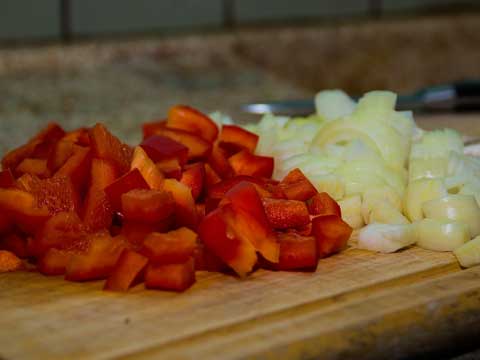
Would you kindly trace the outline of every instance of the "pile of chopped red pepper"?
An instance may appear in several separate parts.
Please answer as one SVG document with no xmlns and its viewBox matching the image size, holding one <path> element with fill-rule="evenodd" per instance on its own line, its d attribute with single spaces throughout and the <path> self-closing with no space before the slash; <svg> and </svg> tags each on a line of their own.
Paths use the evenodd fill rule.
<svg viewBox="0 0 480 360">
<path fill-rule="evenodd" d="M 330 255 L 344 248 L 352 230 L 342 219 L 338 204 L 325 193 L 319 193 L 299 169 L 293 169 L 281 182 L 271 179 L 275 159 L 254 154 L 259 136 L 234 125 L 224 125 L 220 130 L 209 117 L 190 107 L 179 105 L 170 109 L 166 120 L 143 124 L 144 140 L 135 149 L 123 143 L 102 125 L 65 132 L 59 125 L 52 123 L 22 146 L 3 156 L 0 180 L 0 272 L 11 271 L 22 267 L 22 259 L 34 265 L 44 275 L 64 275 L 66 280 L 79 281 L 106 279 L 105 289 L 125 291 L 142 281 L 147 288 L 182 291 L 195 283 L 195 272 L 200 270 L 226 272 L 233 271 L 242 277 L 260 267 L 273 270 L 315 270 L 319 259 Z"/>
</svg>

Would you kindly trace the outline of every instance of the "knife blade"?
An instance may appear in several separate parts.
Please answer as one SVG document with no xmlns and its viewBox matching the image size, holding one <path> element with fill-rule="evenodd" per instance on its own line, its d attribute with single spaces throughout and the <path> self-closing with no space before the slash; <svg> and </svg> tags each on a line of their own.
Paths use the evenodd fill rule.
<svg viewBox="0 0 480 360">
<path fill-rule="evenodd" d="M 411 94 L 399 95 L 397 99 L 396 111 L 411 110 L 415 112 L 451 112 L 474 111 L 480 111 L 480 79 L 478 80 L 469 80 L 442 85 L 423 88 Z M 260 114 L 271 113 L 276 115 L 299 116 L 304 116 L 316 113 L 314 99 L 298 99 L 293 100 L 271 101 L 245 104 L 241 106 L 242 111 L 253 114 Z M 360 97 L 353 96 L 353 100 L 358 101 Z"/>
</svg>

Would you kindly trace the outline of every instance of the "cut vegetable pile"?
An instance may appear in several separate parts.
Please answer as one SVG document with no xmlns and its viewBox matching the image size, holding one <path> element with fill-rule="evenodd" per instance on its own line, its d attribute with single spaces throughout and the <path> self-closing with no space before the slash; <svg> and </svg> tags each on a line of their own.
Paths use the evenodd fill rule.
<svg viewBox="0 0 480 360">
<path fill-rule="evenodd" d="M 427 132 L 417 128 L 411 113 L 395 111 L 396 94 L 385 91 L 375 91 L 368 93 L 356 103 L 341 91 L 331 90 L 318 93 L 315 100 L 317 113 L 307 118 L 289 118 L 267 115 L 257 124 L 247 125 L 248 129 L 260 136 L 257 150 L 260 155 L 276 157 L 275 177 L 282 177 L 292 168 L 299 168 L 312 182 L 318 191 L 327 192 L 339 203 L 346 223 L 359 230 L 358 247 L 379 252 L 390 253 L 414 244 L 429 250 L 454 252 L 462 266 L 470 266 L 480 263 L 480 207 L 480 159 L 464 154 L 464 146 L 460 135 L 455 131 L 448 129 Z"/>
<path fill-rule="evenodd" d="M 124 144 L 102 125 L 66 132 L 59 125 L 51 124 L 24 145 L 7 153 L 2 160 L 0 176 L 0 272 L 15 271 L 31 263 L 44 275 L 64 275 L 66 280 L 79 281 L 105 279 L 106 290 L 125 291 L 142 281 L 147 288 L 182 291 L 195 283 L 195 272 L 199 270 L 228 272 L 232 270 L 242 278 L 259 267 L 275 270 L 315 270 L 318 260 L 344 249 L 353 229 L 342 220 L 340 207 L 327 193 L 318 191 L 299 169 L 293 168 L 278 181 L 272 179 L 275 158 L 255 154 L 259 136 L 238 126 L 227 124 L 219 126 L 209 117 L 187 106 L 175 106 L 169 111 L 167 120 L 143 124 L 144 141 L 134 148 Z"/>
<path fill-rule="evenodd" d="M 417 128 L 411 113 L 395 111 L 396 94 L 384 91 L 369 92 L 357 104 L 340 90 L 321 91 L 315 98 L 317 113 L 306 118 L 291 118 L 265 115 L 260 122 L 241 127 L 219 112 L 207 116 L 183 104 L 170 109 L 166 120 L 143 124 L 143 142 L 134 148 L 124 144 L 101 124 L 68 132 L 53 123 L 24 145 L 7 153 L 2 160 L 0 176 L 0 272 L 16 271 L 31 263 L 44 275 L 64 275 L 66 280 L 79 281 L 106 279 L 105 290 L 125 291 L 143 281 L 147 288 L 182 291 L 194 284 L 196 271 L 233 272 L 243 278 L 259 267 L 274 270 L 315 270 L 318 260 L 345 249 L 353 229 L 359 229 L 357 247 L 388 254 L 413 245 L 435 251 L 453 251 L 463 267 L 480 264 L 480 159 L 465 154 L 460 134 L 450 129 L 427 132 Z"/>
</svg>

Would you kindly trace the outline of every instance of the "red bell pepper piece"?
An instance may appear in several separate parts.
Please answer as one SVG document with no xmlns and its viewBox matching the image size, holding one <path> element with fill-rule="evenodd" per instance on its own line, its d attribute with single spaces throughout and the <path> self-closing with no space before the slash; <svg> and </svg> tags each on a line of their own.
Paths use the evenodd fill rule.
<svg viewBox="0 0 480 360">
<path fill-rule="evenodd" d="M 233 169 L 228 161 L 228 153 L 216 143 L 213 147 L 210 155 L 208 159 L 208 163 L 212 168 L 222 179 L 226 179 L 232 177 L 234 173 Z"/>
<path fill-rule="evenodd" d="M 33 240 L 34 256 L 43 256 L 49 249 L 54 248 L 65 250 L 76 250 L 80 251 L 85 250 L 88 245 L 86 241 L 86 228 L 78 216 L 75 212 L 61 212 L 51 217 L 37 233 Z"/>
<path fill-rule="evenodd" d="M 255 177 L 264 177 L 269 178 L 273 175 L 274 161 L 273 157 L 260 156 L 251 154 L 249 151 L 243 150 L 230 157 L 228 160 L 234 171 L 236 175 L 247 175 Z"/>
<path fill-rule="evenodd" d="M 180 180 L 182 175 L 182 167 L 179 162 L 178 159 L 174 158 L 173 159 L 163 160 L 156 163 L 156 167 L 164 174 L 166 178 L 172 178 L 178 180 Z"/>
<path fill-rule="evenodd" d="M 222 128 L 219 139 L 219 143 L 221 147 L 227 150 L 228 152 L 233 154 L 242 150 L 246 150 L 250 152 L 250 153 L 254 153 L 256 147 L 258 142 L 259 137 L 255 134 L 238 126 L 234 125 L 223 125 Z"/>
<path fill-rule="evenodd" d="M 157 130 L 160 129 L 165 128 L 167 125 L 167 120 L 165 119 L 161 120 L 149 122 L 142 124 L 143 139 L 146 139 L 156 134 Z"/>
<path fill-rule="evenodd" d="M 206 207 L 204 203 L 197 203 L 196 206 L 196 210 L 198 218 L 198 222 L 199 222 L 205 217 L 206 213 Z"/>
<path fill-rule="evenodd" d="M 317 245 L 315 237 L 311 236 L 303 236 L 291 232 L 287 233 L 278 233 L 278 238 L 280 245 L 280 255 L 278 264 L 274 264 L 274 268 L 278 270 L 308 270 L 313 271 L 316 269 L 318 260 L 317 257 Z"/>
<path fill-rule="evenodd" d="M 64 136 L 65 132 L 58 124 L 53 123 L 49 123 L 46 128 L 41 131 L 27 142 L 27 143 L 7 153 L 2 160 L 2 166 L 4 170 L 9 168 L 14 170 L 22 160 L 29 157 L 41 157 L 38 155 L 44 155 L 45 159 L 47 154 L 41 154 L 40 148 L 47 148 L 53 145 Z"/>
<path fill-rule="evenodd" d="M 184 291 L 190 287 L 195 283 L 195 277 L 194 260 L 190 259 L 182 264 L 149 264 L 145 274 L 145 287 L 149 289 L 158 289 L 176 291 L 180 292 Z"/>
<path fill-rule="evenodd" d="M 222 272 L 227 270 L 228 266 L 217 256 L 202 243 L 200 241 L 194 251 L 195 269 L 197 271 Z"/>
<path fill-rule="evenodd" d="M 187 131 L 177 129 L 169 128 L 163 128 L 165 129 L 158 130 L 156 134 L 168 137 L 180 143 L 188 148 L 188 160 L 203 160 L 208 158 L 211 152 L 212 144 L 206 140 L 199 136 Z"/>
<path fill-rule="evenodd" d="M 282 189 L 288 199 L 293 200 L 305 201 L 309 199 L 313 196 L 318 192 L 316 189 L 300 170 L 297 168 L 288 173 L 286 177 L 279 183 L 279 187 Z"/>
<path fill-rule="evenodd" d="M 135 168 L 122 176 L 113 182 L 105 188 L 105 192 L 109 201 L 112 205 L 115 211 L 119 211 L 121 208 L 121 196 L 131 190 L 136 189 L 151 189 L 137 168 Z"/>
<path fill-rule="evenodd" d="M 107 280 L 104 287 L 105 290 L 116 291 L 127 291 L 131 286 L 135 284 L 135 280 L 138 279 L 143 270 L 148 265 L 148 259 L 135 251 L 124 249 L 113 270 Z"/>
<path fill-rule="evenodd" d="M 25 191 L 14 189 L 0 189 L 0 214 L 17 226 L 24 232 L 28 234 L 33 234 L 47 221 L 50 216 L 48 209 L 37 207 L 37 201 L 33 195 Z"/>
<path fill-rule="evenodd" d="M 325 192 L 321 192 L 316 194 L 307 202 L 310 215 L 336 215 L 341 217 L 341 209 L 338 203 Z"/>
<path fill-rule="evenodd" d="M 238 237 L 248 241 L 254 246 L 257 251 L 261 253 L 264 258 L 274 263 L 278 261 L 279 251 L 279 246 L 268 220 L 260 197 L 254 185 L 248 182 L 241 182 L 228 191 L 220 204 L 224 219 L 236 235 Z M 226 203 L 232 204 L 231 212 L 229 207 L 222 207 Z"/>
<path fill-rule="evenodd" d="M 131 221 L 125 220 L 122 225 L 120 233 L 127 239 L 129 244 L 132 249 L 136 251 L 140 249 L 143 245 L 144 240 L 150 233 L 155 232 L 167 232 L 171 229 L 174 222 L 174 217 L 171 217 L 155 224 L 144 223 L 135 221 Z"/>
<path fill-rule="evenodd" d="M 135 189 L 121 195 L 122 211 L 123 216 L 126 220 L 130 220 L 155 224 L 170 217 L 175 212 L 175 203 L 172 194 L 166 191 L 161 191 L 149 189 Z"/>
<path fill-rule="evenodd" d="M 162 172 L 158 169 L 154 162 L 150 159 L 142 147 L 138 146 L 134 149 L 134 153 L 131 165 L 131 169 L 137 168 L 140 172 L 145 180 L 148 184 L 150 188 L 158 190 L 162 189 L 163 185 L 164 176 Z"/>
<path fill-rule="evenodd" d="M 188 148 L 184 145 L 177 141 L 169 137 L 157 135 L 153 135 L 145 139 L 140 145 L 144 150 L 149 157 L 156 163 L 167 160 L 177 159 L 180 165 L 182 166 L 186 163 L 188 156 Z"/>
<path fill-rule="evenodd" d="M 90 141 L 89 130 L 86 128 L 79 128 L 77 129 L 69 132 L 65 134 L 65 135 L 62 139 L 62 141 L 66 141 L 85 147 L 89 147 L 90 145 Z"/>
<path fill-rule="evenodd" d="M 73 154 L 75 143 L 72 141 L 65 140 L 65 137 L 58 141 L 53 150 L 50 154 L 47 160 L 47 166 L 50 171 L 53 172 L 57 171 L 68 159 Z"/>
<path fill-rule="evenodd" d="M 80 207 L 80 197 L 69 178 L 62 176 L 57 176 L 46 179 L 39 179 L 33 176 L 23 178 L 22 184 L 36 198 L 37 206 L 41 208 L 46 208 L 52 215 L 59 212 L 72 211 L 79 211 Z"/>
<path fill-rule="evenodd" d="M 257 261 L 256 250 L 252 243 L 244 238 L 237 237 L 227 224 L 223 217 L 226 210 L 233 213 L 232 204 L 227 204 L 221 209 L 217 209 L 209 213 L 200 224 L 198 230 L 199 237 L 206 247 L 227 264 L 240 276 L 244 277 L 252 270 Z"/>
<path fill-rule="evenodd" d="M 162 264 L 181 263 L 185 262 L 192 256 L 197 245 L 197 234 L 188 228 L 183 227 L 179 229 L 171 231 L 167 233 L 157 233 L 155 232 L 148 235 L 144 241 L 143 247 L 140 252 L 144 255 L 149 258 L 151 262 Z"/>
<path fill-rule="evenodd" d="M 211 198 L 218 199 L 222 199 L 228 191 L 237 185 L 243 182 L 248 182 L 253 184 L 259 187 L 265 187 L 265 182 L 261 179 L 250 176 L 243 175 L 239 175 L 232 178 L 223 180 L 217 183 L 212 186 L 208 187 L 207 196 Z"/>
<path fill-rule="evenodd" d="M 21 259 L 20 259 L 14 254 L 9 251 L 4 250 L 0 250 L 0 273 L 16 271 L 21 269 L 23 268 L 23 264 Z"/>
<path fill-rule="evenodd" d="M 61 275 L 65 274 L 67 265 L 71 260 L 74 254 L 74 251 L 65 250 L 61 250 L 54 248 L 50 248 L 39 260 L 37 264 L 37 268 L 39 272 L 43 274 L 52 276 Z"/>
<path fill-rule="evenodd" d="M 205 178 L 205 168 L 204 164 L 200 162 L 200 163 L 191 164 L 186 166 L 181 178 L 180 182 L 188 186 L 191 190 L 193 198 L 197 200 L 202 193 L 204 188 Z"/>
<path fill-rule="evenodd" d="M 97 159 L 93 159 L 91 167 L 90 186 L 84 203 L 83 214 L 83 220 L 88 229 L 93 232 L 103 229 L 109 228 L 112 222 L 113 214 L 114 212 L 112 206 L 108 200 L 104 189 L 113 182 L 115 181 L 117 174 L 115 166 L 105 160 Z"/>
<path fill-rule="evenodd" d="M 272 199 L 264 198 L 263 203 L 266 215 L 271 226 L 276 229 L 300 228 L 310 223 L 310 216 L 307 207 L 304 202 L 293 200 Z"/>
<path fill-rule="evenodd" d="M 29 254 L 27 250 L 27 243 L 26 239 L 19 235 L 18 233 L 12 232 L 1 237 L 0 243 L 0 249 L 6 250 L 14 253 L 17 257 L 22 258 L 27 258 Z"/>
<path fill-rule="evenodd" d="M 19 175 L 28 174 L 36 176 L 40 178 L 47 178 L 51 176 L 50 171 L 47 166 L 47 159 L 38 159 L 26 158 L 15 168 L 15 173 Z"/>
<path fill-rule="evenodd" d="M 74 145 L 72 154 L 66 161 L 58 170 L 54 175 L 54 177 L 60 177 L 65 176 L 69 178 L 72 182 L 75 188 L 79 193 L 83 193 L 87 185 L 90 173 L 92 161 L 92 155 L 90 148 Z"/>
<path fill-rule="evenodd" d="M 83 281 L 101 279 L 105 279 L 110 275 L 122 252 L 126 247 L 127 242 L 121 235 L 113 238 L 108 235 L 102 234 L 95 234 L 88 237 L 89 247 L 85 252 L 74 254 L 68 263 L 66 269 L 65 279 L 72 281 Z"/>
<path fill-rule="evenodd" d="M 109 132 L 103 124 L 96 124 L 89 132 L 91 146 L 94 156 L 101 159 L 109 161 L 116 167 L 120 174 L 123 174 L 129 170 L 133 150 L 123 143 L 116 137 Z"/>
<path fill-rule="evenodd" d="M 222 181 L 221 177 L 220 177 L 214 169 L 207 163 L 203 166 L 205 166 L 205 187 L 208 189 L 214 185 Z"/>
<path fill-rule="evenodd" d="M 16 182 L 14 177 L 10 169 L 7 169 L 0 172 L 0 188 L 12 188 L 16 187 Z"/>
<path fill-rule="evenodd" d="M 326 215 L 324 216 L 318 216 L 312 219 L 312 235 L 315 236 L 317 243 L 318 256 L 321 258 L 328 256 L 341 250 L 346 246 L 353 229 L 337 215 Z"/>
<path fill-rule="evenodd" d="M 177 105 L 169 109 L 167 124 L 168 128 L 173 128 L 191 132 L 211 143 L 218 137 L 218 129 L 215 123 L 209 117 L 195 109 L 184 105 Z"/>
<path fill-rule="evenodd" d="M 191 229 L 196 229 L 198 224 L 197 212 L 196 211 L 195 201 L 192 195 L 191 191 L 189 187 L 176 180 L 172 179 L 166 179 L 164 183 L 164 190 L 169 191 L 172 195 L 175 201 L 175 216 L 176 226 L 179 227 L 185 226 Z"/>
</svg>

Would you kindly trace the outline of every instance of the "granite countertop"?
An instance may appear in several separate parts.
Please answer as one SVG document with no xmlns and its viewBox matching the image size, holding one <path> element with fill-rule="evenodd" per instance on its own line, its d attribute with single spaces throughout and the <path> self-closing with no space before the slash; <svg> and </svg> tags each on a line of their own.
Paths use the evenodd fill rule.
<svg viewBox="0 0 480 360">
<path fill-rule="evenodd" d="M 277 99 L 313 96 L 317 90 L 324 88 L 341 88 L 356 94 L 373 89 L 389 89 L 401 92 L 409 91 L 428 84 L 436 84 L 468 77 L 480 77 L 480 14 L 427 17 L 408 20 L 396 19 L 348 24 L 337 23 L 319 26 L 244 29 L 230 32 L 160 38 L 100 40 L 66 46 L 58 45 L 0 49 L 0 154 L 23 142 L 49 121 L 56 120 L 67 129 L 103 122 L 125 141 L 136 144 L 140 139 L 140 124 L 145 121 L 164 117 L 169 107 L 177 103 L 186 103 L 207 112 L 219 109 L 242 121 L 250 119 L 238 110 L 239 104 L 264 99 Z M 473 125 L 478 115 L 466 115 L 463 122 L 452 123 L 449 116 L 421 118 L 419 123 L 427 128 L 448 126 L 455 127 L 471 136 L 480 136 L 480 125 Z"/>
<path fill-rule="evenodd" d="M 54 45 L 6 49 L 0 49 L 0 153 L 24 141 L 48 121 L 55 120 L 68 128 L 88 125 L 98 121 L 104 122 L 127 141 L 134 143 L 140 139 L 139 122 L 164 117 L 169 106 L 178 103 L 186 103 L 206 111 L 220 109 L 241 120 L 249 119 L 237 109 L 240 104 L 261 99 L 279 99 L 311 96 L 321 88 L 342 88 L 352 93 L 359 93 L 373 89 L 391 89 L 395 91 L 409 91 L 426 84 L 434 84 L 466 77 L 480 77 L 480 14 L 470 15 L 440 16 L 412 19 L 392 19 L 373 22 L 364 21 L 351 24 L 334 23 L 320 26 L 252 28 L 220 33 L 124 40 L 114 39 L 80 43 L 68 46 Z"/>
</svg>

